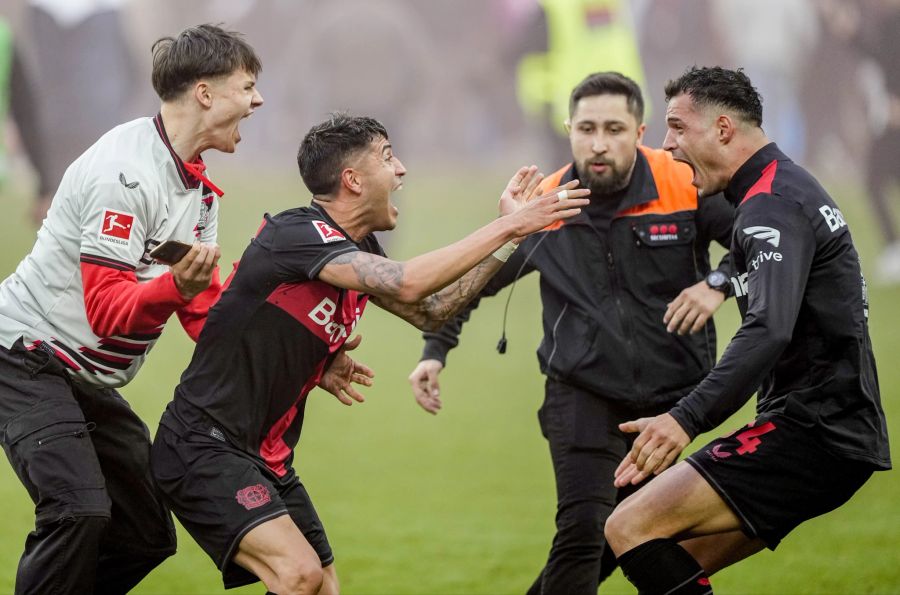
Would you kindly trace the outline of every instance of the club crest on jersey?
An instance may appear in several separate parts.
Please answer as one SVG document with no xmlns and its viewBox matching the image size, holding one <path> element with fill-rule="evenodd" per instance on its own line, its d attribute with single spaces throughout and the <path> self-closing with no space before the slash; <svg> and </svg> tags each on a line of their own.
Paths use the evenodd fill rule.
<svg viewBox="0 0 900 595">
<path fill-rule="evenodd" d="M 313 220 L 312 223 L 322 239 L 324 243 L 329 243 L 346 240 L 345 236 L 340 232 L 325 222 L 318 220 Z"/>
<path fill-rule="evenodd" d="M 134 215 L 106 208 L 104 212 L 99 231 L 99 239 L 116 244 L 127 245 L 130 243 L 130 237 L 134 219 Z"/>
<path fill-rule="evenodd" d="M 237 491 L 235 496 L 238 503 L 250 510 L 263 506 L 271 501 L 271 496 L 267 487 L 261 484 L 256 484 L 241 489 Z"/>
</svg>

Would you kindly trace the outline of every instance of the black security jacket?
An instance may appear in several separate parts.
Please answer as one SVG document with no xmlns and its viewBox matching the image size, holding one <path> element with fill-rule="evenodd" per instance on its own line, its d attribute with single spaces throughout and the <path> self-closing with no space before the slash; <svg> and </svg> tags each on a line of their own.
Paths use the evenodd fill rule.
<svg viewBox="0 0 900 595">
<path fill-rule="evenodd" d="M 690 392 L 715 363 L 715 329 L 711 319 L 700 333 L 681 336 L 667 332 L 662 320 L 667 306 L 683 289 L 703 280 L 710 270 L 708 247 L 713 239 L 728 248 L 734 211 L 721 195 L 699 200 L 690 184 L 690 168 L 673 162 L 666 152 L 641 148 L 629 186 L 607 232 L 593 225 L 586 211 L 555 229 L 539 232 L 526 239 L 474 301 L 436 333 L 427 333 L 423 358 L 445 361 L 447 352 L 457 344 L 461 327 L 482 297 L 493 295 L 520 276 L 537 269 L 540 273 L 544 336 L 537 353 L 542 372 L 549 377 L 584 388 L 601 397 L 639 407 L 671 403 Z M 576 170 L 570 164 L 545 181 L 548 188 L 573 179 Z M 718 267 L 731 275 L 727 255 Z"/>
</svg>

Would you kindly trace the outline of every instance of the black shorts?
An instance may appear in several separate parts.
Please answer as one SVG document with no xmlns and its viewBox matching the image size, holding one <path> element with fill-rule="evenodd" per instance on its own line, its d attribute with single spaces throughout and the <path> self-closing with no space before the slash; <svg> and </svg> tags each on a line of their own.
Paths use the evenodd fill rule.
<svg viewBox="0 0 900 595">
<path fill-rule="evenodd" d="M 266 521 L 288 514 L 317 553 L 323 567 L 332 564 L 334 558 L 323 527 L 306 490 L 293 472 L 280 479 L 262 463 L 230 445 L 198 432 L 184 431 L 177 432 L 160 424 L 151 451 L 151 469 L 166 503 L 185 528 L 222 571 L 225 589 L 253 583 L 260 579 L 232 561 L 241 540 L 250 530 Z"/>
<path fill-rule="evenodd" d="M 845 503 L 870 477 L 874 470 L 870 463 L 838 457 L 825 450 L 814 428 L 785 417 L 774 415 L 759 419 L 722 438 L 716 439 L 686 459 L 708 482 L 740 519 L 744 533 L 753 538 L 759 538 L 773 550 L 786 535 L 802 522 L 831 511 Z"/>
</svg>

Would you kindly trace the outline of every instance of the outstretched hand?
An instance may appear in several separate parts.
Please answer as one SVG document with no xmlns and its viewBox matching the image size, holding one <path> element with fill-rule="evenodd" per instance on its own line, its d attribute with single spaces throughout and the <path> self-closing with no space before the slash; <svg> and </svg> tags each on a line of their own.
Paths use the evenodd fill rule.
<svg viewBox="0 0 900 595">
<path fill-rule="evenodd" d="M 440 387 L 438 377 L 444 365 L 439 361 L 434 359 L 421 360 L 408 378 L 412 388 L 414 396 L 418 404 L 427 412 L 436 415 L 443 405 L 440 396 Z"/>
<path fill-rule="evenodd" d="M 500 198 L 498 206 L 500 216 L 510 215 L 520 209 L 526 202 L 534 197 L 538 187 L 543 180 L 543 174 L 539 172 L 536 164 L 526 167 L 521 167 L 509 181 Z"/>
<path fill-rule="evenodd" d="M 501 216 L 507 217 L 514 224 L 517 237 L 521 240 L 525 236 L 540 230 L 557 221 L 574 216 L 581 212 L 581 208 L 590 203 L 586 197 L 591 193 L 589 189 L 576 189 L 579 183 L 577 179 L 573 180 L 537 196 L 543 176 L 537 172 L 536 166 L 521 167 L 512 178 L 501 195 L 499 207 Z"/>
<path fill-rule="evenodd" d="M 369 387 L 373 385 L 374 371 L 366 366 L 353 360 L 346 352 L 356 349 L 361 342 L 363 336 L 357 335 L 343 345 L 328 368 L 324 373 L 318 384 L 319 387 L 335 396 L 342 403 L 349 406 L 354 402 L 364 402 L 364 396 L 356 390 L 353 384 Z"/>
<path fill-rule="evenodd" d="M 619 429 L 625 433 L 640 433 L 634 442 L 631 450 L 625 457 L 616 470 L 614 483 L 615 487 L 623 487 L 629 484 L 636 485 L 651 475 L 659 475 L 674 462 L 691 440 L 688 435 L 672 415 L 666 413 L 655 417 L 639 419 L 619 424 Z"/>
</svg>

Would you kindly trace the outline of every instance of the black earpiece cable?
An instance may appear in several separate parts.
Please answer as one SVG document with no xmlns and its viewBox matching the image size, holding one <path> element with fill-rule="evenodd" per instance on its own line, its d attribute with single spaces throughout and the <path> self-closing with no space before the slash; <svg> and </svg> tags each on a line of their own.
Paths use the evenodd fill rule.
<svg viewBox="0 0 900 595">
<path fill-rule="evenodd" d="M 549 232 L 543 232 L 542 236 L 535 244 L 526 256 L 516 274 L 508 295 L 505 305 L 503 315 L 501 338 L 498 342 L 496 349 L 501 354 L 505 354 L 507 347 L 506 328 L 508 312 L 512 296 L 517 283 L 525 267 L 528 263 L 533 254 L 549 234 Z"/>
</svg>

